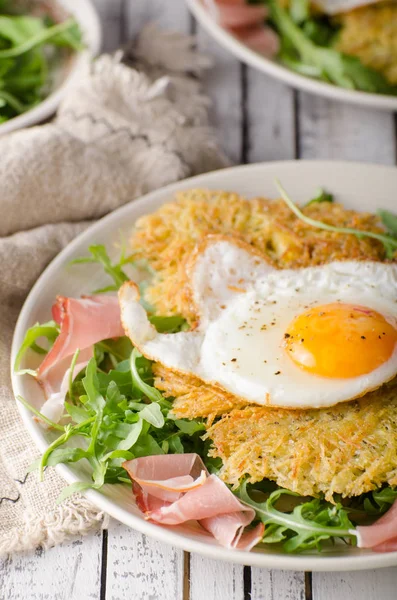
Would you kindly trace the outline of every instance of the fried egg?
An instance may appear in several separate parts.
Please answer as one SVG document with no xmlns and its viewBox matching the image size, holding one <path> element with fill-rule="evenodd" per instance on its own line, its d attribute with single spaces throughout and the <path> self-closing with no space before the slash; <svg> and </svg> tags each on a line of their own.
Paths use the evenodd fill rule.
<svg viewBox="0 0 397 600">
<path fill-rule="evenodd" d="M 250 402 L 262 405 L 295 408 L 317 408 L 331 406 L 363 395 L 393 378 L 397 372 L 397 265 L 360 261 L 334 262 L 323 266 L 294 270 L 277 270 L 249 246 L 224 239 L 209 238 L 203 247 L 199 248 L 188 269 L 192 297 L 199 318 L 197 327 L 192 331 L 169 334 L 159 334 L 149 321 L 146 312 L 139 302 L 138 287 L 132 282 L 125 283 L 119 293 L 122 321 L 126 334 L 144 356 L 178 372 L 193 375 Z"/>
</svg>

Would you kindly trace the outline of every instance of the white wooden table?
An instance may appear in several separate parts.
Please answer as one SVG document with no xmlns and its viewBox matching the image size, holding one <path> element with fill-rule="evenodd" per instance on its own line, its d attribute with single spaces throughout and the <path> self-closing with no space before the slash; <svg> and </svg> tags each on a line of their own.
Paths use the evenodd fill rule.
<svg viewBox="0 0 397 600">
<path fill-rule="evenodd" d="M 317 600 L 393 600 L 397 598 L 397 567 L 378 571 L 335 573 L 308 573 L 273 571 L 217 562 L 164 545 L 113 522 L 109 530 L 44 551 L 37 551 L 26 556 L 14 556 L 7 561 L 0 562 L 0 600 Z M 244 66 L 217 46 L 192 20 L 182 0 L 95 0 L 103 21 L 105 50 L 112 50 L 138 32 L 145 22 L 155 19 L 164 27 L 197 34 L 199 47 L 214 56 L 217 66 L 207 75 L 206 88 L 213 101 L 213 120 L 224 148 L 235 163 L 300 158 L 346 159 L 388 164 L 396 164 L 397 118 L 391 114 L 335 103 L 295 91 Z"/>
</svg>

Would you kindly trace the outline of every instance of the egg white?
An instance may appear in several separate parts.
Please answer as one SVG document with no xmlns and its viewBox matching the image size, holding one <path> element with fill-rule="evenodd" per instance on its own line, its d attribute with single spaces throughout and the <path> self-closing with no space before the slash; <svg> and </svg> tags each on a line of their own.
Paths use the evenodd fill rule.
<svg viewBox="0 0 397 600">
<path fill-rule="evenodd" d="M 397 265 L 371 262 L 335 262 L 327 265 L 297 270 L 275 271 L 267 262 L 251 252 L 230 242 L 213 240 L 197 255 L 190 271 L 192 293 L 200 318 L 198 327 L 192 331 L 173 334 L 159 334 L 148 320 L 146 312 L 139 303 L 139 294 L 135 285 L 126 283 L 119 292 L 122 320 L 126 333 L 145 356 L 179 372 L 191 374 L 256 404 L 292 408 L 317 408 L 330 406 L 360 396 L 390 380 L 397 372 L 397 347 L 387 362 L 366 375 L 345 379 L 320 377 L 304 371 L 292 362 L 283 348 L 284 333 L 294 318 L 312 306 L 341 302 L 366 306 L 382 314 L 389 321 L 395 323 L 397 318 Z"/>
</svg>

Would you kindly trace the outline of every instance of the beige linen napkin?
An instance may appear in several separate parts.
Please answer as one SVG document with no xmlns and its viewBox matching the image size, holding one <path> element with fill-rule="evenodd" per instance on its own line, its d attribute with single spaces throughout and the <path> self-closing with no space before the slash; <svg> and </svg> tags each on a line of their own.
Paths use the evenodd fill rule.
<svg viewBox="0 0 397 600">
<path fill-rule="evenodd" d="M 19 416 L 11 388 L 9 372 L 11 339 L 17 316 L 28 291 L 46 265 L 73 237 L 87 226 L 88 222 L 145 193 L 181 178 L 224 166 L 226 160 L 217 145 L 207 119 L 208 100 L 200 93 L 200 83 L 195 76 L 208 66 L 208 60 L 192 50 L 192 40 L 178 34 L 162 33 L 150 25 L 143 32 L 135 44 L 113 57 L 104 56 L 97 60 L 76 89 L 68 93 L 53 123 L 18 132 L 0 139 L 0 300 L 1 304 L 0 373 L 0 554 L 56 544 L 73 534 L 82 533 L 102 523 L 104 516 L 83 497 L 76 495 L 57 507 L 55 501 L 65 483 L 53 469 L 47 469 L 44 483 L 38 483 L 36 473 L 27 475 L 27 468 L 37 456 L 37 451 Z"/>
</svg>

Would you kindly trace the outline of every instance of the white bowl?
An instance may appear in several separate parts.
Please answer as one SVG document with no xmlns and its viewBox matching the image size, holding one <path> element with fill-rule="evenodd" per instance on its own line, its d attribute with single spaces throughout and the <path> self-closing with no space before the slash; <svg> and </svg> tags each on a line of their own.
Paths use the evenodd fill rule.
<svg viewBox="0 0 397 600">
<path fill-rule="evenodd" d="M 50 117 L 56 110 L 67 90 L 70 85 L 78 79 L 90 60 L 99 52 L 102 40 L 101 25 L 96 11 L 90 0 L 56 0 L 56 2 L 62 10 L 71 15 L 74 16 L 79 25 L 83 35 L 83 40 L 86 47 L 82 52 L 76 53 L 60 71 L 57 85 L 53 92 L 38 105 L 30 110 L 5 122 L 0 125 L 0 135 L 19 129 L 39 123 Z"/>
<path fill-rule="evenodd" d="M 38 321 L 47 322 L 56 295 L 77 296 L 90 293 L 93 289 L 105 286 L 107 279 L 100 266 L 94 265 L 69 266 L 73 259 L 86 255 L 89 244 L 106 244 L 112 257 L 118 254 L 116 246 L 120 241 L 120 235 L 127 239 L 135 222 L 140 216 L 154 211 L 181 190 L 199 187 L 234 191 L 250 198 L 257 196 L 277 197 L 274 180 L 277 176 L 296 201 L 306 202 L 320 185 L 334 194 L 346 207 L 364 211 L 374 211 L 378 208 L 395 210 L 394 198 L 397 187 L 397 168 L 340 162 L 289 161 L 236 167 L 194 177 L 153 192 L 113 212 L 90 227 L 80 235 L 52 261 L 32 289 L 19 316 L 14 335 L 12 351 L 12 364 L 28 328 Z M 313 551 L 298 555 L 289 555 L 274 549 L 270 545 L 256 548 L 252 553 L 222 548 L 202 529 L 188 524 L 172 527 L 161 526 L 147 521 L 136 506 L 130 486 L 106 484 L 100 491 L 89 491 L 85 494 L 97 507 L 136 530 L 183 549 L 210 557 L 260 567 L 320 571 L 370 569 L 397 565 L 397 552 L 382 554 L 338 544 L 321 554 Z M 20 395 L 39 409 L 44 401 L 42 390 L 31 377 L 15 375 L 12 371 L 12 382 L 15 395 Z M 43 452 L 54 439 L 54 433 L 42 429 L 25 407 L 17 403 L 25 425 L 39 449 Z M 89 471 L 84 461 L 71 465 L 58 465 L 57 471 L 69 483 L 91 480 Z M 21 366 L 35 368 L 31 357 Z"/>
<path fill-rule="evenodd" d="M 249 48 L 215 22 L 200 0 L 186 0 L 191 11 L 199 22 L 216 41 L 242 61 L 258 70 L 300 90 L 329 98 L 334 100 L 390 111 L 397 111 L 397 96 L 391 96 L 346 89 L 298 74 L 272 59 L 267 58 Z"/>
</svg>

